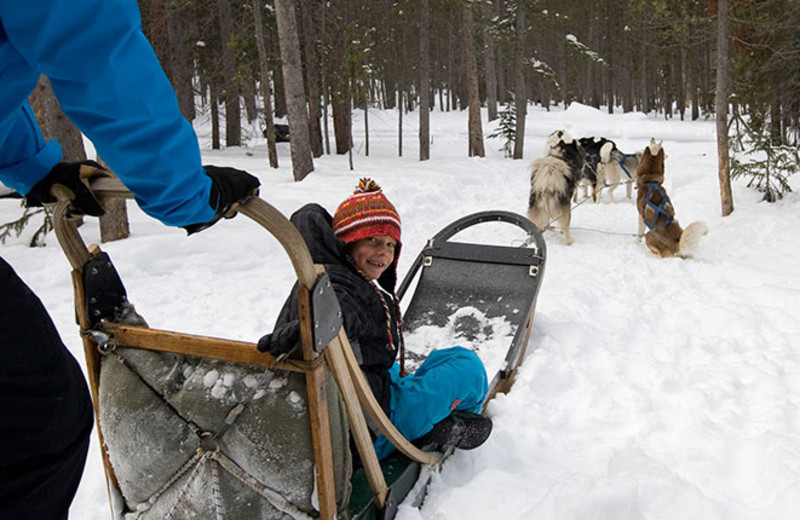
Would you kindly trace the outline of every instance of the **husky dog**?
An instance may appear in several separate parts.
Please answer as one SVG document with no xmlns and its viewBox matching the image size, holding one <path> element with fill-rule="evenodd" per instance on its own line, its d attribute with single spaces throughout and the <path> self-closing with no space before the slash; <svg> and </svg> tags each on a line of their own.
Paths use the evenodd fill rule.
<svg viewBox="0 0 800 520">
<path fill-rule="evenodd" d="M 600 192 L 603 187 L 603 180 L 598 171 L 601 161 L 601 150 L 605 147 L 612 149 L 616 149 L 615 144 L 611 141 L 604 138 L 585 137 L 578 140 L 583 149 L 585 157 L 583 167 L 577 180 L 577 184 L 583 188 L 583 199 L 588 198 L 588 191 L 591 190 L 591 197 L 594 202 L 599 202 L 600 198 Z M 578 200 L 577 188 L 574 197 L 574 202 Z"/>
<path fill-rule="evenodd" d="M 545 144 L 543 152 L 545 156 L 551 155 L 551 153 L 556 147 L 559 141 L 570 142 L 572 138 L 565 130 L 561 129 L 553 132 L 549 135 Z"/>
<path fill-rule="evenodd" d="M 674 217 L 674 208 L 663 187 L 664 173 L 664 151 L 660 143 L 652 139 L 644 151 L 637 172 L 637 208 L 640 216 L 639 223 L 639 235 L 641 236 L 646 226 L 649 230 L 645 237 L 646 246 L 654 253 L 664 258 L 675 256 L 686 258 L 694 254 L 701 238 L 708 232 L 708 227 L 703 222 L 693 222 L 683 229 Z"/>
<path fill-rule="evenodd" d="M 603 145 L 600 151 L 600 162 L 597 173 L 598 180 L 598 184 L 602 185 L 607 188 L 609 198 L 612 203 L 616 202 L 613 195 L 614 190 L 620 185 L 624 183 L 626 186 L 626 195 L 628 199 L 632 199 L 632 191 L 635 180 L 636 172 L 641 160 L 642 152 L 637 152 L 633 154 L 624 153 L 610 142 Z"/>
<path fill-rule="evenodd" d="M 550 223 L 557 220 L 565 236 L 566 245 L 570 245 L 574 242 L 569 232 L 570 216 L 570 200 L 575 189 L 576 178 L 583 165 L 583 153 L 578 142 L 563 134 L 554 143 L 546 148 L 550 151 L 544 156 L 533 161 L 531 165 L 531 184 L 528 213 L 528 217 L 539 229 L 543 230 L 550 227 Z"/>
</svg>

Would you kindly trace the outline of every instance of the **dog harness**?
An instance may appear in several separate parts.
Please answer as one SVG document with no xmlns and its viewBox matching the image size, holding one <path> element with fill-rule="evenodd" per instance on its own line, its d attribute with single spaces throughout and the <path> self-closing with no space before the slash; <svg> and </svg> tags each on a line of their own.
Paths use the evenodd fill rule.
<svg viewBox="0 0 800 520">
<path fill-rule="evenodd" d="M 631 174 L 627 168 L 625 167 L 624 163 L 627 159 L 628 158 L 633 156 L 633 154 L 623 154 L 623 158 L 618 161 L 620 166 L 627 176 L 629 180 L 633 178 Z"/>
<path fill-rule="evenodd" d="M 671 204 L 669 197 L 659 183 L 655 182 L 649 182 L 648 185 L 647 193 L 644 199 L 642 210 L 643 221 L 649 230 L 653 231 L 664 228 L 673 222 L 674 218 L 665 208 L 669 204 Z M 654 212 L 651 221 L 644 217 L 646 207 L 652 208 Z M 659 204 L 655 204 L 651 198 L 654 190 L 661 196 L 661 200 Z M 664 219 L 660 224 L 658 221 L 663 214 Z"/>
</svg>

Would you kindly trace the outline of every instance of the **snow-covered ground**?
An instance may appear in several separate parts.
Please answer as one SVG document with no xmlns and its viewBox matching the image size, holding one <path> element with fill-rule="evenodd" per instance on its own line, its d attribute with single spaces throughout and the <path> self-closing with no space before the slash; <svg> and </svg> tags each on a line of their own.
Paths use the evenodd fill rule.
<svg viewBox="0 0 800 520">
<path fill-rule="evenodd" d="M 735 212 L 721 217 L 714 122 L 669 120 L 639 113 L 612 115 L 576 104 L 567 109 L 529 109 L 524 160 L 504 159 L 500 140 L 486 140 L 487 158 L 467 158 L 467 112 L 432 112 L 431 161 L 418 162 L 416 113 L 403 118 L 403 155 L 398 157 L 397 112 L 371 111 L 369 153 L 366 157 L 361 112 L 355 112 L 353 171 L 346 156 L 328 156 L 315 160 L 315 171 L 299 184 L 292 181 L 288 144 L 279 144 L 280 169 L 269 168 L 263 139 L 254 137 L 243 147 L 212 151 L 206 122 L 197 123 L 205 162 L 247 169 L 262 180 L 261 196 L 287 215 L 306 202 L 318 202 L 332 211 L 364 175 L 376 178 L 403 217 L 402 277 L 427 238 L 452 221 L 472 212 L 495 209 L 526 213 L 530 162 L 541 154 L 547 134 L 563 128 L 574 136 L 603 136 L 614 140 L 625 153 L 643 149 L 652 136 L 662 141 L 667 154 L 665 183 L 682 225 L 701 219 L 711 228 L 694 259 L 657 259 L 636 239 L 637 215 L 634 204 L 617 189 L 618 204 L 585 202 L 572 211 L 574 246 L 565 246 L 562 236 L 547 232 L 548 260 L 527 355 L 511 393 L 498 396 L 487 408 L 496 425 L 488 443 L 473 451 L 455 453 L 434 476 L 423 506 L 401 505 L 399 520 L 517 518 L 543 520 L 594 519 L 621 520 L 658 519 L 751 520 L 796 518 L 800 505 L 800 232 L 800 195 L 792 193 L 776 204 L 767 204 L 742 181 L 733 182 Z M 131 238 L 102 246 L 113 257 L 135 305 L 154 327 L 253 341 L 270 329 L 294 279 L 290 264 L 276 240 L 241 215 L 192 237 L 148 218 L 130 203 Z M 43 300 L 69 349 L 84 362 L 74 317 L 69 267 L 53 235 L 45 248 L 29 249 L 26 235 L 0 246 L 0 252 Z M 95 436 L 82 482 L 70 513 L 75 520 L 110 517 L 98 445 Z M 19 215 L 17 201 L 0 201 L 0 222 Z M 86 242 L 99 242 L 97 225 L 89 219 L 83 231 Z M 495 128 L 484 120 L 485 135 Z"/>
</svg>

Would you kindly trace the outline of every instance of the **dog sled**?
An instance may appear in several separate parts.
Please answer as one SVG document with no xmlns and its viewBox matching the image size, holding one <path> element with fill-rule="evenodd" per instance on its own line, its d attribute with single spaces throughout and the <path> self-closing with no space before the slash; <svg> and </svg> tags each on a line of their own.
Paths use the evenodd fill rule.
<svg viewBox="0 0 800 520">
<path fill-rule="evenodd" d="M 82 338 L 104 467 L 112 518 L 127 520 L 207 518 L 244 520 L 278 518 L 391 518 L 413 486 L 422 497 L 425 485 L 415 486 L 423 467 L 435 468 L 447 453 L 415 447 L 394 428 L 379 406 L 363 376 L 342 327 L 338 302 L 323 268 L 314 265 L 301 235 L 281 213 L 256 196 L 234 207 L 275 236 L 288 255 L 300 286 L 301 358 L 276 358 L 256 350 L 256 344 L 150 328 L 127 298 L 126 290 L 109 256 L 96 245 L 87 247 L 67 213 L 69 192 L 58 190 L 53 220 L 57 238 L 72 268 L 76 315 Z M 400 288 L 403 295 L 414 285 L 406 316 L 409 329 L 439 323 L 453 306 L 470 305 L 490 316 L 501 316 L 516 324 L 505 362 L 492 381 L 491 395 L 508 390 L 526 349 L 545 260 L 545 244 L 538 230 L 523 217 L 503 212 L 486 212 L 457 221 L 431 239 Z M 523 247 L 486 246 L 449 241 L 450 237 L 469 226 L 488 221 L 508 222 L 523 228 L 529 236 Z M 379 464 L 372 445 L 365 414 L 397 448 L 396 454 Z M 99 179 L 91 186 L 101 203 L 116 197 L 133 198 L 117 179 Z M 357 449 L 362 467 L 353 473 L 351 447 Z"/>
</svg>

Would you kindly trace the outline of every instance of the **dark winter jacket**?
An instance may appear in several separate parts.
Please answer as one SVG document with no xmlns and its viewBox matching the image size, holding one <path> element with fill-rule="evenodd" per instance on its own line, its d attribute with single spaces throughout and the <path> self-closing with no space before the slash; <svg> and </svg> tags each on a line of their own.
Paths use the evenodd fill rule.
<svg viewBox="0 0 800 520">
<path fill-rule="evenodd" d="M 381 292 L 357 272 L 349 260 L 347 245 L 335 236 L 331 227 L 332 217 L 324 208 L 316 204 L 308 204 L 294 213 L 291 220 L 303 237 L 309 248 L 313 261 L 324 266 L 337 295 L 342 310 L 345 330 L 359 364 L 377 400 L 388 415 L 390 402 L 390 377 L 388 371 L 396 360 L 399 341 L 396 308 L 391 299 L 396 282 L 396 268 L 400 250 L 399 243 L 396 250 L 394 262 L 382 275 L 378 282 L 388 294 Z M 276 324 L 276 334 L 281 333 L 278 329 L 298 319 L 297 308 L 297 285 L 279 314 Z M 391 314 L 392 343 L 388 342 L 386 312 L 383 297 Z"/>
</svg>

